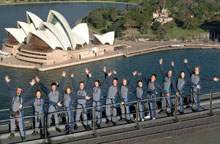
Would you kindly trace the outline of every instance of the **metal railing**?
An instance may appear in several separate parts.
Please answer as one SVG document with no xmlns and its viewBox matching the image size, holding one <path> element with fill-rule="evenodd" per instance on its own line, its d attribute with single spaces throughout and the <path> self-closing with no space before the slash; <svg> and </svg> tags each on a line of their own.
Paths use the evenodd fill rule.
<svg viewBox="0 0 220 144">
<path fill-rule="evenodd" d="M 129 106 L 131 112 L 127 114 L 125 110 L 125 117 L 126 119 L 126 115 L 130 115 L 130 117 L 132 121 L 132 123 L 135 123 L 135 128 L 140 129 L 141 127 L 140 123 L 142 123 L 140 116 L 140 113 L 144 113 L 144 118 L 146 115 L 150 115 L 152 119 L 152 111 L 157 111 L 159 111 L 158 104 L 156 107 L 156 102 L 165 97 L 157 97 L 153 99 L 149 98 L 146 99 L 127 102 L 123 106 L 121 103 L 111 104 L 111 119 L 116 118 L 113 114 L 114 109 L 119 110 L 122 105 L 126 110 L 125 105 Z M 49 126 L 47 118 L 48 114 L 57 114 L 62 117 L 62 115 L 66 114 L 69 112 L 73 113 L 73 121 L 69 121 L 66 118 L 66 122 L 63 122 L 62 125 L 68 125 L 67 127 L 71 125 L 76 124 L 75 115 L 79 109 L 72 109 L 70 110 L 62 110 L 55 112 L 50 113 L 46 112 L 43 114 L 36 115 L 24 116 L 22 118 L 24 121 L 34 121 L 35 117 L 38 116 L 43 116 L 44 118 L 44 127 L 39 127 L 40 131 L 44 131 L 44 136 L 45 142 L 48 142 L 48 138 L 52 137 L 47 135 L 48 130 Z M 94 137 L 98 136 L 96 125 L 96 120 L 97 122 L 100 118 L 101 119 L 101 124 L 105 127 L 109 127 L 109 125 L 105 125 L 103 121 L 108 116 L 105 114 L 100 116 L 102 117 L 96 117 L 96 113 L 99 112 L 103 113 L 107 105 L 101 105 L 100 107 L 100 111 L 97 110 L 97 106 L 91 107 L 87 107 L 82 109 L 82 114 L 85 113 L 88 117 L 88 119 L 84 119 L 82 118 L 77 121 L 79 122 L 81 122 L 84 126 L 87 121 L 91 122 L 92 130 Z M 213 104 L 214 94 L 219 96 L 220 98 L 220 91 L 216 89 L 212 89 L 209 94 L 204 94 L 200 96 L 200 98 L 205 97 L 207 100 L 207 96 L 209 96 L 209 108 L 203 109 L 200 111 L 208 111 L 207 113 L 211 116 L 215 115 L 214 114 L 213 109 Z M 178 105 L 178 100 L 177 96 L 173 95 L 169 97 L 171 97 L 172 98 L 173 104 L 171 108 L 173 111 L 173 115 L 170 115 L 173 117 L 173 121 L 177 122 L 179 121 L 178 116 L 179 116 L 178 111 L 179 107 L 182 105 Z M 16 118 L 10 118 L 8 119 L 0 120 L 0 125 L 5 124 L 9 124 L 11 120 Z M 157 112 L 156 114 L 156 118 L 159 119 L 167 117 L 166 114 L 160 114 Z M 118 112 L 116 116 L 117 122 L 119 117 L 122 117 L 122 113 Z M 144 107 L 144 111 L 140 111 L 140 109 L 139 104 L 142 103 Z M 151 102 L 155 102 L 155 109 L 153 109 L 150 105 Z M 123 125 L 128 123 L 125 121 L 121 121 L 120 120 L 119 125 Z M 25 131 L 26 130 L 33 129 L 33 127 L 34 123 L 31 127 L 26 127 Z M 168 106 L 164 107 L 162 107 L 159 109 L 166 111 L 167 107 Z M 184 97 L 191 97 L 191 93 L 188 93 L 188 95 L 185 94 Z M 0 112 L 10 111 L 9 110 L 9 109 L 2 109 Z M 32 107 L 33 106 L 27 106 L 29 107 L 24 107 L 24 109 L 28 109 Z M 77 133 L 78 132 L 83 132 L 81 131 L 76 130 L 73 132 Z M 63 133 L 59 134 L 63 136 Z M 17 118 L 21 118 L 21 117 L 17 117 Z M 57 126 L 57 124 L 54 125 Z M 59 120 L 60 122 L 60 117 Z"/>
</svg>

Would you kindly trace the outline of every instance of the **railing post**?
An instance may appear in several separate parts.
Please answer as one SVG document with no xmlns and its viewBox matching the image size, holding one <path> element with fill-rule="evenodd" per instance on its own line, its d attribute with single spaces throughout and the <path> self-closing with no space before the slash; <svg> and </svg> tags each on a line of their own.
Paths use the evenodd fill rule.
<svg viewBox="0 0 220 144">
<path fill-rule="evenodd" d="M 96 136 L 97 136 L 96 129 L 95 125 L 96 126 L 95 124 L 96 120 L 96 112 L 97 102 L 94 107 L 93 105 L 93 124 L 92 122 L 93 126 L 92 124 L 93 128 L 93 135 Z"/>
<path fill-rule="evenodd" d="M 175 107 L 174 114 L 174 121 L 177 122 L 179 121 L 177 115 L 177 96 L 175 96 L 175 104 L 174 109 Z"/>
<path fill-rule="evenodd" d="M 138 119 L 139 121 L 139 105 L 140 101 L 138 100 L 137 100 L 136 113 L 136 126 L 134 126 L 138 129 L 140 129 L 139 123 Z"/>
<path fill-rule="evenodd" d="M 210 95 L 210 102 L 209 113 L 207 113 L 211 116 L 213 116 L 214 115 L 212 107 L 212 102 L 213 94 L 213 90 L 211 88 Z"/>
<path fill-rule="evenodd" d="M 44 132 L 45 136 L 45 139 L 44 137 L 45 143 L 49 143 L 48 140 L 48 136 L 47 123 L 47 114 L 48 113 L 44 112 L 44 128 L 45 134 Z"/>
</svg>

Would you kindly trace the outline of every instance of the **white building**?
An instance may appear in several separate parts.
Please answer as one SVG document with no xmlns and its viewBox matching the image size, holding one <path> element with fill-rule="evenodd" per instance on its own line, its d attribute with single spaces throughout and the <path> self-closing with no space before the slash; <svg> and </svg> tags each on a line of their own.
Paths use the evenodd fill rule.
<svg viewBox="0 0 220 144">
<path fill-rule="evenodd" d="M 76 52 L 76 48 L 86 46 L 84 45 L 89 45 L 90 41 L 88 24 L 84 23 L 79 24 L 72 28 L 70 26 L 66 19 L 58 12 L 50 9 L 46 23 L 40 18 L 36 15 L 30 12 L 26 12 L 27 22 L 23 22 L 19 21 L 17 23 L 17 28 L 4 28 L 8 34 L 8 39 L 3 42 L 3 50 L 10 53 L 20 60 L 33 62 L 34 63 L 50 63 L 48 64 L 56 63 L 67 60 L 71 57 L 79 57 L 74 54 L 83 55 L 84 58 L 93 56 L 97 56 L 100 53 L 104 54 L 103 51 L 107 48 L 102 47 L 103 50 L 95 49 L 95 51 L 92 49 L 82 49 L 78 52 Z M 96 42 L 103 45 L 107 44 L 112 45 L 114 44 L 114 40 L 115 32 L 110 32 L 102 35 L 94 35 Z M 115 49 L 110 48 L 112 52 Z M 68 51 L 75 51 L 73 53 Z"/>
</svg>

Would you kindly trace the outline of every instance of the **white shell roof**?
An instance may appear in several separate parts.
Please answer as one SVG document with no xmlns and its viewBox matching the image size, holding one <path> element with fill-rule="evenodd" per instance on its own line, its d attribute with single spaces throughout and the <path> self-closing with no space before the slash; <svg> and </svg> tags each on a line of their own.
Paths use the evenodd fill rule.
<svg viewBox="0 0 220 144">
<path fill-rule="evenodd" d="M 23 30 L 26 36 L 28 35 L 30 31 L 35 30 L 35 26 L 34 28 L 33 24 L 29 24 L 21 21 L 17 21 L 17 26 L 18 28 Z"/>
<path fill-rule="evenodd" d="M 72 29 L 73 35 L 74 35 L 76 40 L 76 44 L 81 44 L 82 46 L 85 42 L 88 46 L 89 42 L 89 32 L 88 25 L 86 23 L 82 23 L 77 25 Z"/>
<path fill-rule="evenodd" d="M 24 41 L 26 37 L 25 32 L 24 34 L 23 30 L 16 28 L 5 28 L 5 30 L 9 33 L 20 43 L 24 42 Z"/>
<path fill-rule="evenodd" d="M 35 29 L 38 29 L 40 25 L 43 21 L 43 20 L 36 15 L 28 11 L 26 11 L 27 22 L 30 24 L 30 23 L 34 23 L 33 24 L 35 27 Z"/>
<path fill-rule="evenodd" d="M 108 44 L 113 45 L 114 43 L 115 32 L 113 31 L 111 32 L 106 33 L 102 35 L 100 35 L 94 34 L 95 38 L 97 38 L 100 42 L 100 43 L 104 45 L 104 44 Z"/>
<path fill-rule="evenodd" d="M 73 50 L 75 50 L 77 44 L 82 45 L 87 44 L 88 46 L 89 42 L 89 31 L 87 23 L 83 23 L 76 25 L 72 30 L 66 19 L 59 13 L 53 10 L 50 10 L 50 11 L 47 18 L 47 22 L 43 22 L 38 16 L 32 13 L 27 11 L 26 14 L 27 18 L 27 22 L 17 21 L 17 28 L 6 28 L 5 30 L 9 33 L 20 43 L 24 42 L 27 38 L 27 43 L 29 42 L 31 35 L 34 35 L 38 37 L 46 43 L 53 49 L 57 47 L 61 48 L 64 50 L 68 50 L 69 48 Z M 109 44 L 113 46 L 115 33 L 113 32 L 108 32 L 108 33 L 101 35 L 94 34 L 96 35 L 94 35 L 103 45 L 105 44 Z"/>
<path fill-rule="evenodd" d="M 27 42 L 28 44 L 30 40 L 32 35 L 35 35 L 36 36 L 43 41 L 49 45 L 52 49 L 56 49 L 56 47 L 58 47 L 62 48 L 62 45 L 61 45 L 56 37 L 48 31 L 36 30 L 35 31 L 31 31 L 28 36 L 27 38 Z"/>
<path fill-rule="evenodd" d="M 66 34 L 71 44 L 73 51 L 76 47 L 76 44 L 75 39 L 73 35 L 70 27 L 66 19 L 59 13 L 53 10 L 50 10 L 49 14 L 48 15 L 47 22 L 51 23 L 54 17 L 56 17 L 59 21 L 59 22 L 55 24 L 55 26 L 64 33 Z"/>
<path fill-rule="evenodd" d="M 47 29 L 50 30 L 59 41 L 61 44 L 63 49 L 66 50 L 67 50 L 68 47 L 71 47 L 71 45 L 69 41 L 58 28 L 54 27 L 56 26 L 50 23 L 44 22 L 39 26 L 39 30 Z"/>
</svg>

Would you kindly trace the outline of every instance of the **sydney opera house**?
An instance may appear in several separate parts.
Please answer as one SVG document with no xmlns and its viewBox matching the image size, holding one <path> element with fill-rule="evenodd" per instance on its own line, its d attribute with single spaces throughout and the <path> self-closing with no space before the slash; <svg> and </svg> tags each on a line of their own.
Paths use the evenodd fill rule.
<svg viewBox="0 0 220 144">
<path fill-rule="evenodd" d="M 18 60 L 38 64 L 44 64 L 48 65 L 61 63 L 65 61 L 70 61 L 83 59 L 103 55 L 105 52 L 114 51 L 114 47 L 112 46 L 114 43 L 114 32 L 109 32 L 105 34 L 101 35 L 95 34 L 91 36 L 88 27 L 86 23 L 82 23 L 75 26 L 76 27 L 71 28 L 67 21 L 59 12 L 50 9 L 46 23 L 40 18 L 36 15 L 30 12 L 26 12 L 27 22 L 17 21 L 17 28 L 4 28 L 8 34 L 8 38 L 3 41 L 3 45 L 2 50 L 11 54 Z"/>
</svg>

